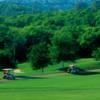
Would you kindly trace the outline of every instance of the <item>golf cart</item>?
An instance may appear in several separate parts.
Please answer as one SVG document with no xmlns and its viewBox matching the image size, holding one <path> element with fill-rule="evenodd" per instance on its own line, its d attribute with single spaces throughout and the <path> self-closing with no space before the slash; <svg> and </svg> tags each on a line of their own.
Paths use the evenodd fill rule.
<svg viewBox="0 0 100 100">
<path fill-rule="evenodd" d="M 3 69 L 3 79 L 11 80 L 15 80 L 15 77 L 12 72 L 13 72 L 13 69 L 7 68 L 9 69 Z"/>
<path fill-rule="evenodd" d="M 86 74 L 86 71 L 83 69 L 77 67 L 73 64 L 69 65 L 69 66 L 67 70 L 67 72 L 73 74 L 77 74 L 81 75 Z"/>
</svg>

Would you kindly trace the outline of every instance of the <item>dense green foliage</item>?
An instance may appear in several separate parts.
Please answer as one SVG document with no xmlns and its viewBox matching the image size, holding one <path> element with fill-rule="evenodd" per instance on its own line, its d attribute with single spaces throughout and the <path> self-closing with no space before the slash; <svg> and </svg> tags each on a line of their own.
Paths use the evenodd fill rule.
<svg viewBox="0 0 100 100">
<path fill-rule="evenodd" d="M 12 16 L 5 17 L 3 16 L 0 17 L 0 69 L 2 65 L 3 66 L 7 65 L 7 67 L 13 67 L 15 66 L 17 62 L 23 62 L 27 60 L 33 61 L 34 59 L 33 66 L 34 67 L 39 66 L 39 68 L 45 66 L 50 63 L 54 63 L 62 61 L 71 60 L 73 60 L 77 58 L 86 57 L 91 57 L 95 49 L 100 47 L 100 12 L 99 8 L 95 10 L 94 7 L 97 8 L 96 4 L 93 7 L 85 9 L 81 8 L 75 9 L 70 11 L 58 12 L 49 12 L 33 14 L 25 14 L 12 17 Z"/>
<path fill-rule="evenodd" d="M 83 0 L 85 1 L 81 0 L 83 1 L 79 0 L 81 1 L 77 0 L 0 0 L 0 15 L 6 16 L 10 16 L 8 15 L 13 16 L 23 14 L 33 14 L 31 13 L 35 14 L 33 13 L 44 12 L 59 11 L 63 11 L 73 9 L 76 5 L 77 3 L 77 8 L 83 8 L 89 6 L 90 3 L 90 5 L 92 4 L 94 0 Z"/>
<path fill-rule="evenodd" d="M 47 49 L 49 48 L 47 48 L 45 43 L 40 43 L 40 44 L 33 46 L 33 47 L 29 55 L 32 65 L 32 66 L 36 67 L 33 69 L 38 69 L 42 68 L 42 69 L 47 66 L 49 61 L 48 54 L 48 50 Z"/>
<path fill-rule="evenodd" d="M 96 48 L 98 49 L 94 50 L 92 55 L 96 60 L 100 60 L 100 48 Z"/>
</svg>

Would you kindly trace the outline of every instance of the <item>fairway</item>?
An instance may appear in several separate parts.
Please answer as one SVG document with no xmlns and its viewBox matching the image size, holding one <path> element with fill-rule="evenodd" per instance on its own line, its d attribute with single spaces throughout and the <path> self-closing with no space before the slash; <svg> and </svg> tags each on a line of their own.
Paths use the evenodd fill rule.
<svg viewBox="0 0 100 100">
<path fill-rule="evenodd" d="M 78 100 L 76 99 L 83 100 L 99 100 L 100 98 L 100 94 L 99 96 L 100 90 L 100 84 L 99 86 L 100 80 L 100 75 L 95 75 L 81 76 L 65 74 L 66 75 L 60 76 L 54 76 L 38 78 L 28 79 L 19 80 L 11 81 L 4 81 L 0 83 L 0 100 Z"/>
</svg>

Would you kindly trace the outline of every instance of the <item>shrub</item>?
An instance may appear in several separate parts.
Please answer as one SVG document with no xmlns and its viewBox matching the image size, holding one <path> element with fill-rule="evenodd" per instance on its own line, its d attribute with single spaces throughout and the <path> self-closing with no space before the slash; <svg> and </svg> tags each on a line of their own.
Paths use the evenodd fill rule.
<svg viewBox="0 0 100 100">
<path fill-rule="evenodd" d="M 100 60 L 100 48 L 97 48 L 97 49 L 93 51 L 92 55 L 96 60 Z"/>
<path fill-rule="evenodd" d="M 15 63 L 14 58 L 11 52 L 7 49 L 5 50 L 0 50 L 0 70 L 4 68 L 15 68 L 16 66 L 16 61 Z"/>
</svg>

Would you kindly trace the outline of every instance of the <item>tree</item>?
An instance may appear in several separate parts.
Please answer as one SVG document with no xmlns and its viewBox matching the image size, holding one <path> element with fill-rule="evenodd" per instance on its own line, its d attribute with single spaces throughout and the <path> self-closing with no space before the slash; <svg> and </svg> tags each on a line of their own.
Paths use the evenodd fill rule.
<svg viewBox="0 0 100 100">
<path fill-rule="evenodd" d="M 7 68 L 5 67 L 15 68 L 16 66 L 15 55 L 14 51 L 15 53 L 15 45 L 14 41 L 15 37 L 14 39 L 14 34 L 10 33 L 10 32 L 9 28 L 6 28 L 6 26 L 1 28 L 0 37 L 0 68 Z M 5 29 L 7 30 L 2 30 Z"/>
<path fill-rule="evenodd" d="M 52 40 L 52 44 L 50 50 L 50 55 L 52 56 L 51 59 L 52 60 L 56 59 L 54 60 L 56 61 L 60 62 L 58 61 L 74 60 L 77 56 L 76 53 L 77 51 L 76 42 L 75 42 L 73 37 L 71 33 L 70 34 L 67 28 L 68 27 L 64 27 L 64 28 L 60 30 L 60 31 L 55 34 Z M 55 52 L 57 53 L 54 53 Z"/>
<path fill-rule="evenodd" d="M 95 49 L 96 48 L 100 47 L 100 28 L 98 27 L 84 27 L 84 33 L 79 36 L 78 40 L 81 47 L 81 48 L 80 52 L 81 50 L 80 56 L 82 53 L 82 57 L 91 57 L 92 53 Z"/>
<path fill-rule="evenodd" d="M 44 72 L 44 67 L 47 67 L 49 61 L 48 54 L 48 49 L 45 43 L 40 43 L 38 44 L 33 46 L 33 47 L 29 55 L 28 56 L 30 60 L 34 70 L 35 68 L 37 70 L 38 69 L 42 69 L 42 72 Z"/>
<path fill-rule="evenodd" d="M 91 7 L 93 11 L 96 11 L 100 9 L 100 1 L 98 0 L 93 0 L 92 7 Z"/>
<path fill-rule="evenodd" d="M 59 52 L 57 45 L 56 46 L 53 42 L 52 45 L 49 45 L 49 55 L 50 61 L 53 65 L 54 64 L 58 62 Z"/>
<path fill-rule="evenodd" d="M 25 36 L 21 33 L 19 29 L 15 27 L 10 27 L 10 32 L 13 36 L 12 39 L 13 37 L 12 41 L 13 39 L 12 44 L 13 44 L 12 49 L 13 51 L 11 52 L 15 53 L 14 56 L 15 56 L 15 60 L 18 62 L 22 62 L 26 60 L 27 56 L 27 51 L 26 40 Z"/>
<path fill-rule="evenodd" d="M 52 37 L 52 33 L 48 31 L 50 30 L 48 28 L 48 30 L 42 26 L 37 26 L 35 27 L 32 25 L 30 26 L 25 29 L 26 33 L 25 37 L 26 39 L 26 43 L 28 51 L 29 51 L 29 53 L 32 48 L 32 46 L 40 43 L 44 43 L 45 41 L 46 45 L 50 44 L 51 40 L 49 39 Z"/>
<path fill-rule="evenodd" d="M 88 3 L 83 0 L 76 0 L 76 5 L 75 6 L 76 10 L 79 10 L 84 9 L 88 7 Z"/>
<path fill-rule="evenodd" d="M 16 66 L 16 65 L 13 58 L 12 52 L 8 49 L 3 49 L 5 50 L 0 50 L 0 70 L 4 68 L 15 68 Z"/>
<path fill-rule="evenodd" d="M 98 48 L 97 49 L 93 51 L 92 55 L 96 60 L 100 60 L 100 47 Z"/>
</svg>

